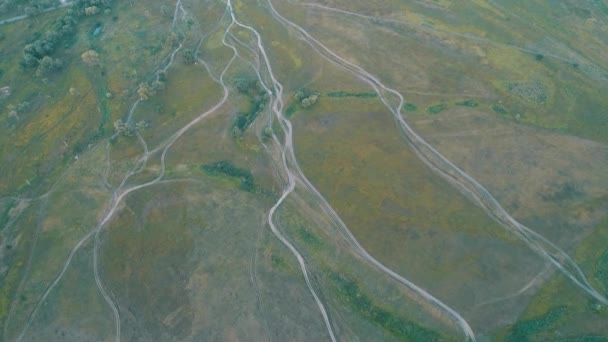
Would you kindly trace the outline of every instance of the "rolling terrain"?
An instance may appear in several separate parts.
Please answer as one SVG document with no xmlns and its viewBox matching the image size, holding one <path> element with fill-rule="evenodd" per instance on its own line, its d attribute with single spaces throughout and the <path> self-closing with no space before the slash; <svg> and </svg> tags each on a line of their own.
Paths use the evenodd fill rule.
<svg viewBox="0 0 608 342">
<path fill-rule="evenodd" d="M 319 0 L 315 1 L 262 0 L 32 1 L 0 2 L 0 319 L 3 341 L 198 341 L 203 340 L 458 341 L 608 341 L 608 55 L 608 3 L 604 1 Z"/>
</svg>

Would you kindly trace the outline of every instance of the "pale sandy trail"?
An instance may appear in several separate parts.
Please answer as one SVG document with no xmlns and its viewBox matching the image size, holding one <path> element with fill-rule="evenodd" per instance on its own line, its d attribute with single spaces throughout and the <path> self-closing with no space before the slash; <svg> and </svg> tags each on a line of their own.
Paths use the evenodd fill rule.
<svg viewBox="0 0 608 342">
<path fill-rule="evenodd" d="M 287 247 L 297 260 L 309 291 L 313 297 L 320 311 L 326 326 L 330 339 L 335 342 L 336 340 L 331 323 L 325 306 L 318 296 L 311 282 L 306 265 L 305 260 L 296 248 L 287 240 L 276 226 L 273 218 L 276 211 L 284 201 L 295 189 L 295 178 L 288 166 L 284 149 L 282 156 L 283 165 L 288 177 L 288 183 L 277 202 L 272 206 L 267 215 L 267 220 L 273 234 L 280 240 L 283 245 Z M 282 93 L 282 85 L 278 82 L 273 73 L 271 64 L 264 48 L 259 33 L 253 28 L 239 22 L 236 18 L 232 5 L 231 0 L 227 0 L 228 9 L 233 23 L 253 33 L 257 39 L 258 48 L 273 84 L 274 91 L 267 90 L 272 100 L 272 109 L 279 119 L 282 117 L 281 110 L 283 106 Z M 291 129 L 288 123 L 288 128 L 286 132 L 286 144 L 289 144 L 291 140 Z M 274 135 L 276 143 L 281 144 Z"/>
<path fill-rule="evenodd" d="M 361 245 L 335 211 L 327 201 L 320 193 L 308 180 L 304 175 L 298 164 L 293 149 L 292 137 L 290 133 L 285 140 L 289 139 L 286 149 L 289 153 L 289 158 L 304 186 L 317 197 L 320 202 L 323 209 L 330 218 L 341 230 L 359 255 L 376 268 L 387 275 L 408 288 L 451 318 L 454 323 L 462 329 L 467 339 L 475 341 L 475 334 L 466 321 L 460 314 L 433 296 L 425 290 L 387 267 L 370 255 Z M 273 16 L 280 22 L 287 27 L 294 24 L 288 21 L 278 13 L 270 1 L 268 1 Z M 284 121 L 289 128 L 291 134 L 291 123 L 279 112 L 280 119 Z"/>
<path fill-rule="evenodd" d="M 295 181 L 299 180 L 304 186 L 321 200 L 323 208 L 328 214 L 346 233 L 350 241 L 355 247 L 358 254 L 384 273 L 415 291 L 420 296 L 437 306 L 443 311 L 454 317 L 454 321 L 461 327 L 470 340 L 474 340 L 474 334 L 464 319 L 456 312 L 411 282 L 389 269 L 367 253 L 349 231 L 330 205 L 306 178 L 303 174 L 298 164 L 293 151 L 293 142 L 291 122 L 283 116 L 282 111 L 283 104 L 282 99 L 282 87 L 275 77 L 272 73 L 272 69 L 264 48 L 259 34 L 254 28 L 237 22 L 237 25 L 250 30 L 256 35 L 258 42 L 258 48 L 262 54 L 274 86 L 277 98 L 273 103 L 273 110 L 282 127 L 285 134 L 285 143 L 281 144 L 275 136 L 274 137 L 276 143 L 281 147 L 284 169 L 287 174 L 289 186 L 269 213 L 269 221 L 273 230 L 278 230 L 272 222 L 272 217 L 278 207 L 293 190 L 295 187 Z M 325 313 L 324 316 L 329 331 L 331 332 L 331 325 Z M 288 164 L 293 164 L 299 177 L 292 172 Z M 258 71 L 258 75 L 263 85 L 264 83 Z M 304 265 L 302 273 L 306 272 Z M 272 94 L 268 88 L 267 91 Z M 333 332 L 331 335 L 333 340 Z"/>
<path fill-rule="evenodd" d="M 521 288 L 517 291 L 508 295 L 495 298 L 487 300 L 476 305 L 477 308 L 488 305 L 493 304 L 513 298 L 517 297 L 523 294 L 531 288 L 537 285 L 542 282 L 544 277 L 551 271 L 551 264 L 546 264 L 544 268 L 537 274 L 527 283 Z"/>
</svg>

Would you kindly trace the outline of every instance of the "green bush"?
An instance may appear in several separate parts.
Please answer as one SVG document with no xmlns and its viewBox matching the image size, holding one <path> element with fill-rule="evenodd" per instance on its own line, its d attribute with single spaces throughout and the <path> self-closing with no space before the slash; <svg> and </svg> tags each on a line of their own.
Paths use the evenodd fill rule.
<svg viewBox="0 0 608 342">
<path fill-rule="evenodd" d="M 221 161 L 209 164 L 201 165 L 201 169 L 208 174 L 212 176 L 224 176 L 232 178 L 240 179 L 240 188 L 245 191 L 254 192 L 256 189 L 253 176 L 250 171 L 236 167 L 231 162 L 223 160 L 225 161 Z"/>
<path fill-rule="evenodd" d="M 503 115 L 509 114 L 506 108 L 502 105 L 497 103 L 493 105 L 492 104 L 492 109 L 497 113 Z"/>
<path fill-rule="evenodd" d="M 257 80 L 246 77 L 239 77 L 234 80 L 235 88 L 241 93 L 249 97 L 250 103 L 250 108 L 248 112 L 238 114 L 233 126 L 233 135 L 237 136 L 241 136 L 263 110 L 267 104 L 269 97 L 266 93 Z"/>
<path fill-rule="evenodd" d="M 550 310 L 544 315 L 534 318 L 517 322 L 512 326 L 510 334 L 507 339 L 508 342 L 524 342 L 529 341 L 530 335 L 536 334 L 549 328 L 561 319 L 561 318 L 566 311 L 566 307 L 557 307 Z"/>
<path fill-rule="evenodd" d="M 2 231 L 8 222 L 10 218 L 10 211 L 15 203 L 11 199 L 6 205 L 6 206 L 1 214 L 0 212 L 0 232 Z"/>
<path fill-rule="evenodd" d="M 479 104 L 479 103 L 473 100 L 467 100 L 463 101 L 454 103 L 459 106 L 473 107 L 477 107 Z"/>
<path fill-rule="evenodd" d="M 320 239 L 303 226 L 299 226 L 297 232 L 299 236 L 306 244 L 310 245 L 314 248 L 318 248 L 322 246 L 322 240 Z"/>
<path fill-rule="evenodd" d="M 428 107 L 428 112 L 430 112 L 432 114 L 437 114 L 441 112 L 446 109 L 447 109 L 448 105 L 445 103 L 442 103 L 438 104 Z"/>
<path fill-rule="evenodd" d="M 404 109 L 408 111 L 413 112 L 417 110 L 417 106 L 416 105 L 412 103 L 406 102 L 403 106 Z"/>
<path fill-rule="evenodd" d="M 413 322 L 400 318 L 396 314 L 389 311 L 374 304 L 368 296 L 362 292 L 355 282 L 337 273 L 332 273 L 330 277 L 336 288 L 340 299 L 349 305 L 354 309 L 362 316 L 370 320 L 395 336 L 399 340 L 426 341 L 436 341 L 440 340 L 439 334 L 427 328 L 421 326 Z"/>
<path fill-rule="evenodd" d="M 601 282 L 604 287 L 605 290 L 608 291 L 608 251 L 605 251 L 598 261 L 595 268 L 595 277 Z"/>
<path fill-rule="evenodd" d="M 286 109 L 284 114 L 285 114 L 286 117 L 290 117 L 297 112 L 300 108 L 300 103 L 298 102 L 292 102 Z"/>
</svg>

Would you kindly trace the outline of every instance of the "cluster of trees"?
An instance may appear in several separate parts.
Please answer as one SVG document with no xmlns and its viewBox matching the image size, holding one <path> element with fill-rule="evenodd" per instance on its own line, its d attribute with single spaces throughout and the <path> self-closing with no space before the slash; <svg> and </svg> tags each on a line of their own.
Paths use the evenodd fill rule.
<svg viewBox="0 0 608 342">
<path fill-rule="evenodd" d="M 183 38 L 181 35 L 173 31 L 169 33 L 166 40 L 166 44 L 174 48 L 178 46 L 180 42 Z"/>
<path fill-rule="evenodd" d="M 315 94 L 312 95 L 301 100 L 301 104 L 303 108 L 308 108 L 315 104 L 317 101 L 319 96 Z"/>
<path fill-rule="evenodd" d="M 24 101 L 16 105 L 8 105 L 7 108 L 9 111 L 9 117 L 13 118 L 18 118 L 18 114 L 21 114 L 27 112 L 30 108 L 30 103 L 26 101 Z"/>
<path fill-rule="evenodd" d="M 95 11 L 94 15 L 100 12 L 90 8 L 95 7 L 101 10 L 101 8 L 108 9 L 112 6 L 112 0 L 75 0 L 75 4 L 73 6 L 74 10 L 80 15 L 87 15 L 87 9 L 89 9 L 88 12 Z"/>
<path fill-rule="evenodd" d="M 86 15 L 94 15 L 100 12 L 100 7 L 107 7 L 111 6 L 111 0 L 75 0 L 75 4 L 68 10 L 66 15 L 57 19 L 49 30 L 43 34 L 38 34 L 36 39 L 27 44 L 24 48 L 22 61 L 20 62 L 23 67 L 38 67 L 44 58 L 51 55 L 55 50 L 61 40 L 74 33 L 80 18 Z M 63 63 L 57 63 L 58 60 L 54 60 L 49 64 L 48 58 L 45 62 L 45 68 L 38 73 L 43 75 L 49 71 L 46 67 L 51 66 L 57 66 Z"/>
<path fill-rule="evenodd" d="M 159 92 L 165 89 L 165 79 L 164 73 L 159 73 L 159 75 L 155 81 L 140 84 L 139 88 L 138 88 L 137 92 L 141 100 L 146 100 L 155 95 Z"/>
<path fill-rule="evenodd" d="M 148 123 L 142 120 L 134 124 L 132 123 L 126 123 L 119 119 L 114 122 L 114 127 L 117 134 L 125 136 L 133 136 L 139 132 L 144 130 L 145 128 L 150 127 Z"/>
<path fill-rule="evenodd" d="M 234 86 L 240 93 L 245 94 L 250 94 L 251 92 L 256 93 L 266 93 L 259 83 L 257 79 L 251 79 L 247 77 L 238 77 L 234 79 Z"/>
<path fill-rule="evenodd" d="M 63 67 L 63 62 L 59 59 L 54 59 L 48 56 L 44 56 L 39 62 L 38 66 L 36 70 L 35 75 L 39 77 L 43 77 L 47 75 L 52 72 L 59 70 Z"/>
<path fill-rule="evenodd" d="M 234 82 L 236 89 L 241 93 L 247 95 L 250 99 L 251 103 L 249 112 L 245 113 L 239 113 L 233 126 L 232 135 L 236 137 L 242 136 L 245 131 L 253 122 L 264 109 L 269 99 L 269 96 L 257 80 L 251 80 L 247 78 L 237 78 Z"/>
<path fill-rule="evenodd" d="M 304 108 L 308 108 L 315 104 L 318 101 L 319 95 L 317 92 L 309 93 L 305 90 L 301 89 L 296 92 L 294 96 L 300 103 L 303 109 Z"/>
<path fill-rule="evenodd" d="M 262 132 L 262 138 L 265 140 L 267 140 L 271 138 L 274 132 L 272 127 L 268 126 L 267 128 L 266 126 Z"/>
</svg>

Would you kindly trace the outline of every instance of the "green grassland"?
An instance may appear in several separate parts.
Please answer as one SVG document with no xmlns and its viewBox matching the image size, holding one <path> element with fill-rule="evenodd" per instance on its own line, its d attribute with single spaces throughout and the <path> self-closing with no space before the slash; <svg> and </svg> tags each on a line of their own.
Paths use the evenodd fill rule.
<svg viewBox="0 0 608 342">
<path fill-rule="evenodd" d="M 74 341 L 114 339 L 119 320 L 121 340 L 264 340 L 323 341 L 332 333 L 337 340 L 388 341 L 462 341 L 463 331 L 455 315 L 373 264 L 371 257 L 436 298 L 466 320 L 480 341 L 606 341 L 608 307 L 593 299 L 442 176 L 428 168 L 387 107 L 396 108 L 418 135 L 487 189 L 511 215 L 571 255 L 594 288 L 608 296 L 608 97 L 604 95 L 608 78 L 608 6 L 605 1 L 468 1 L 335 0 L 319 2 L 272 0 L 273 8 L 319 41 L 311 47 L 300 33 L 274 16 L 268 1 L 232 0 L 228 1 L 77 1 L 72 5 L 0 25 L 0 340 Z M 7 1 L 0 20 L 13 17 L 41 1 Z M 350 63 L 355 64 L 404 97 L 373 89 Z M 342 67 L 321 57 L 324 47 L 345 59 Z M 82 56 L 93 49 L 96 58 Z"/>
</svg>

